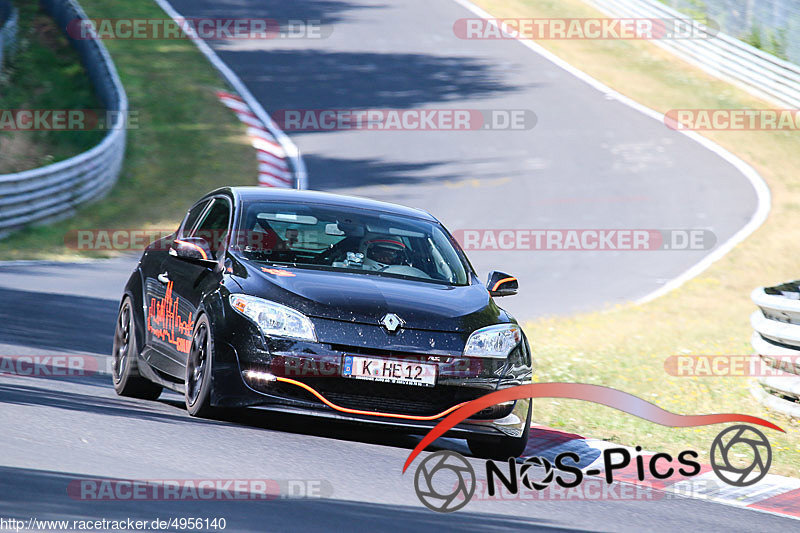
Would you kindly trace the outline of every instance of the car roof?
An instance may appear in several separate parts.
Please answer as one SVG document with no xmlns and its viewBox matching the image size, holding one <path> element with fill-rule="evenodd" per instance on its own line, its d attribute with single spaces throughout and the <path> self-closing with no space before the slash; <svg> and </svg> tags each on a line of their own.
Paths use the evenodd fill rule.
<svg viewBox="0 0 800 533">
<path fill-rule="evenodd" d="M 434 222 L 439 222 L 429 213 L 421 209 L 413 208 L 391 203 L 353 196 L 335 194 L 317 191 L 250 186 L 237 186 L 220 188 L 207 194 L 206 196 L 216 195 L 222 193 L 227 193 L 233 196 L 237 203 L 245 202 L 264 201 L 291 202 L 315 204 L 347 208 L 362 209 L 378 211 L 385 213 L 422 219 Z"/>
</svg>

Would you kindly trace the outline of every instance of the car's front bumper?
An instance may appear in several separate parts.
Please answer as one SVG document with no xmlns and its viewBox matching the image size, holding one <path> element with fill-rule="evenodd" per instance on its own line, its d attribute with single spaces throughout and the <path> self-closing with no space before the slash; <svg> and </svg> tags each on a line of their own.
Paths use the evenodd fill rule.
<svg viewBox="0 0 800 533">
<path fill-rule="evenodd" d="M 424 434 L 431 430 L 440 420 L 430 421 L 414 421 L 389 418 L 344 414 L 331 409 L 325 409 L 293 406 L 280 403 L 271 403 L 254 406 L 255 409 L 273 412 L 315 417 L 342 421 L 370 426 L 395 429 L 415 434 Z M 447 437 L 458 438 L 493 439 L 499 436 L 520 436 L 522 432 L 527 415 L 527 410 L 531 404 L 531 400 L 517 401 L 512 416 L 501 420 L 468 420 L 459 424 L 446 433 Z"/>
<path fill-rule="evenodd" d="M 245 319 L 227 337 L 229 342 L 216 345 L 212 404 L 224 406 L 255 406 L 263 409 L 401 428 L 410 432 L 426 432 L 457 406 L 496 390 L 530 382 L 532 374 L 531 358 L 526 340 L 504 360 L 467 358 L 447 350 L 431 350 L 427 353 L 370 348 L 371 336 L 386 335 L 382 330 L 373 331 L 366 325 L 357 337 L 366 339 L 364 347 L 334 342 L 311 342 L 265 338 Z M 434 388 L 375 382 L 343 377 L 342 366 L 345 355 L 364 355 L 392 360 L 410 360 L 437 365 L 437 382 Z M 531 400 L 522 400 L 481 411 L 449 432 L 449 436 L 493 437 L 522 435 Z M 451 333 L 413 332 L 415 345 L 452 347 L 457 341 Z M 315 322 L 318 330 L 335 325 Z"/>
</svg>

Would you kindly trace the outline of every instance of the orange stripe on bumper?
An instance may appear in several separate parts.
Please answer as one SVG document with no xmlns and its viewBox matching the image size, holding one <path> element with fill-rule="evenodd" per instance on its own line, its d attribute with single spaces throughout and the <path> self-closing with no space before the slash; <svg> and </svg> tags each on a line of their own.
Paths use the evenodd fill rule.
<svg viewBox="0 0 800 533">
<path fill-rule="evenodd" d="M 321 394 L 309 385 L 289 378 L 277 377 L 276 380 L 298 386 L 311 393 L 327 406 L 333 409 L 344 413 L 362 415 L 410 420 L 427 421 L 435 420 L 441 418 L 454 411 L 469 402 L 463 402 L 448 409 L 438 414 L 427 416 L 408 415 L 351 409 L 336 405 L 328 400 Z"/>
</svg>

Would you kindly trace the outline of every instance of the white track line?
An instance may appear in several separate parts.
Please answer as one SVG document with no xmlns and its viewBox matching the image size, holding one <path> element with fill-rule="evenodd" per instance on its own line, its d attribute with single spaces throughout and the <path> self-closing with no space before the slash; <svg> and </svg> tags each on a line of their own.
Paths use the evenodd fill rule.
<svg viewBox="0 0 800 533">
<path fill-rule="evenodd" d="M 298 148 L 284 132 L 280 130 L 260 103 L 252 94 L 244 83 L 220 58 L 216 53 L 205 41 L 190 31 L 186 34 L 248 105 L 278 141 L 285 151 L 288 157 L 294 161 L 297 168 L 294 169 L 297 177 L 297 189 L 307 189 L 307 176 L 305 166 Z M 170 17 L 175 21 L 179 21 L 185 18 L 166 0 L 155 0 L 156 4 Z"/>
<path fill-rule="evenodd" d="M 655 299 L 679 287 L 705 270 L 712 264 L 724 256 L 762 225 L 770 212 L 771 194 L 765 181 L 753 168 L 738 157 L 721 146 L 693 131 L 677 130 L 719 156 L 739 170 L 749 181 L 754 189 L 757 197 L 757 209 L 746 224 L 736 233 L 697 263 L 659 288 L 635 300 L 634 304 L 641 304 Z M 516 38 L 516 40 L 534 52 L 606 95 L 664 124 L 664 114 L 647 107 L 614 90 L 563 60 L 537 43 L 529 39 Z M 468 0 L 452 0 L 479 17 L 486 19 L 496 27 L 493 16 Z"/>
</svg>

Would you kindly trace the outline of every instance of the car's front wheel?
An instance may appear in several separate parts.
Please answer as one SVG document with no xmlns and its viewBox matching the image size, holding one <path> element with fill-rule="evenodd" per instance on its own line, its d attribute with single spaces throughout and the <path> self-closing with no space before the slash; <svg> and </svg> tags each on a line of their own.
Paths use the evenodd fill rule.
<svg viewBox="0 0 800 533">
<path fill-rule="evenodd" d="M 188 413 L 193 416 L 206 417 L 211 416 L 213 408 L 210 403 L 212 380 L 211 372 L 213 361 L 214 344 L 208 316 L 204 314 L 197 319 L 194 329 L 191 346 L 187 359 L 185 381 L 185 401 Z"/>
<path fill-rule="evenodd" d="M 133 315 L 133 310 L 130 297 L 125 296 L 121 304 L 115 330 L 112 357 L 112 375 L 114 387 L 118 395 L 150 400 L 158 399 L 162 391 L 162 387 L 140 376 L 138 370 L 138 353 L 135 331 L 135 321 Z"/>
<path fill-rule="evenodd" d="M 470 450 L 474 456 L 485 459 L 506 460 L 510 457 L 520 457 L 523 453 L 527 445 L 529 438 L 533 406 L 531 401 L 528 411 L 525 427 L 521 436 L 517 437 L 504 436 L 494 440 L 467 439 L 467 443 Z"/>
</svg>

